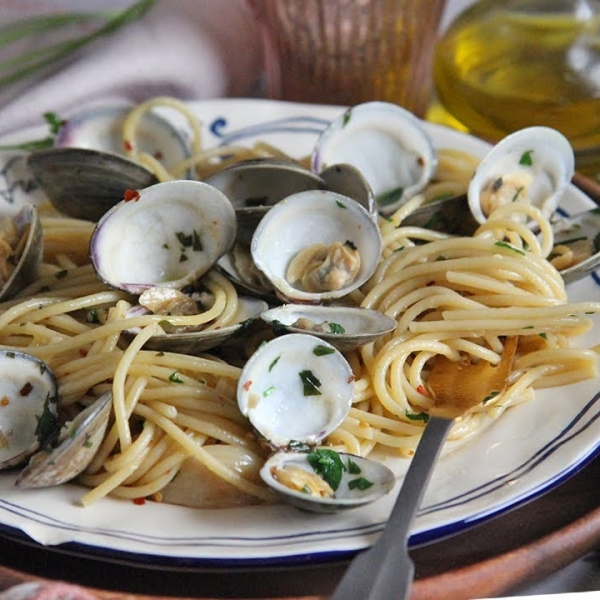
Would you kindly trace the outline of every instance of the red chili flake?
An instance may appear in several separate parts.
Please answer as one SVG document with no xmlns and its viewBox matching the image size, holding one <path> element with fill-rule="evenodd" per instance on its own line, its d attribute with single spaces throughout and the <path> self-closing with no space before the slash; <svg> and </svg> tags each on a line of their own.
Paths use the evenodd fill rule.
<svg viewBox="0 0 600 600">
<path fill-rule="evenodd" d="M 428 395 L 426 390 L 424 386 L 421 384 L 417 386 L 417 392 L 422 395 Z"/>
<path fill-rule="evenodd" d="M 9 398 L 6 396 L 5 396 L 0 399 L 0 405 L 3 406 L 8 406 L 10 403 L 10 398 Z"/>
<path fill-rule="evenodd" d="M 352 375 L 348 378 L 348 383 L 353 383 L 351 382 L 355 381 L 355 377 L 356 376 Z"/>
<path fill-rule="evenodd" d="M 86 349 L 80 348 L 79 351 L 80 356 L 85 357 L 88 355 L 88 351 Z"/>
<path fill-rule="evenodd" d="M 425 163 L 424 157 L 420 156 L 418 157 L 417 158 L 417 163 L 419 166 L 423 166 Z"/>
<path fill-rule="evenodd" d="M 248 391 L 250 388 L 252 384 L 252 382 L 253 381 L 249 380 L 245 382 L 243 386 L 245 391 Z"/>
<path fill-rule="evenodd" d="M 129 140 L 124 140 L 124 147 L 126 151 L 132 151 L 133 149 L 133 143 Z"/>
<path fill-rule="evenodd" d="M 146 501 L 146 499 L 142 497 L 138 498 L 134 498 L 132 502 L 136 505 L 145 505 Z"/>
<path fill-rule="evenodd" d="M 162 151 L 160 150 L 158 150 L 154 152 L 154 157 L 158 160 L 162 160 L 164 156 Z"/>
<path fill-rule="evenodd" d="M 137 201 L 140 199 L 140 195 L 139 191 L 130 189 L 126 189 L 124 193 L 124 199 L 126 202 L 133 201 Z"/>
<path fill-rule="evenodd" d="M 30 394 L 33 389 L 33 385 L 29 382 L 28 382 L 20 389 L 19 394 L 22 396 L 27 396 Z"/>
</svg>

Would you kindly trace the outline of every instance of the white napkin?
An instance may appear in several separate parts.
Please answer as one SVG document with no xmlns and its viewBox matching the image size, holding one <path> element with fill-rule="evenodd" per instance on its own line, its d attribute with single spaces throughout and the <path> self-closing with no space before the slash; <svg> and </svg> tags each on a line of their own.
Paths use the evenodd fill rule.
<svg viewBox="0 0 600 600">
<path fill-rule="evenodd" d="M 156 95 L 170 95 L 186 100 L 216 97 L 252 95 L 261 73 L 262 51 L 258 29 L 245 0 L 159 0 L 144 17 L 91 44 L 59 70 L 37 81 L 29 81 L 26 90 L 15 87 L 0 90 L 0 135 L 33 123 L 41 123 L 43 113 L 50 111 L 62 116 L 88 102 L 125 100 L 138 102 Z M 46 11 L 55 13 L 60 10 L 103 10 L 130 5 L 131 1 L 117 0 L 93 2 L 48 0 L 42 3 L 0 3 L 0 25 Z M 28 43 L 35 44 L 35 38 Z"/>
</svg>

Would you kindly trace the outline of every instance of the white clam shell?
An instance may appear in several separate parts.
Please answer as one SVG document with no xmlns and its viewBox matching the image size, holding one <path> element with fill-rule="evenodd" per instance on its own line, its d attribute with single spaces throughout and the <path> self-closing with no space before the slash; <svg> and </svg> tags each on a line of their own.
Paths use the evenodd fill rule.
<svg viewBox="0 0 600 600">
<path fill-rule="evenodd" d="M 236 226 L 235 212 L 230 202 L 220 191 L 205 183 L 186 180 L 179 180 L 156 184 L 140 191 L 138 199 L 121 202 L 108 211 L 96 225 L 90 244 L 92 261 L 99 277 L 109 285 L 133 293 L 140 293 L 144 290 L 157 285 L 168 287 L 181 288 L 199 278 L 230 248 L 235 238 Z M 192 237 L 194 241 L 182 243 L 181 236 Z"/>
<path fill-rule="evenodd" d="M 349 412 L 354 392 L 354 377 L 350 365 L 341 353 L 325 341 L 308 334 L 289 334 L 274 339 L 261 346 L 249 359 L 243 369 L 238 384 L 237 399 L 240 410 L 250 421 L 256 430 L 274 446 L 284 447 L 295 441 L 310 444 L 317 444 L 341 424 Z M 305 384 L 308 377 L 313 380 L 318 381 L 315 394 L 310 385 L 307 391 Z"/>
<path fill-rule="evenodd" d="M 345 453 L 338 453 L 345 465 L 349 460 L 360 469 L 360 473 L 353 473 L 349 470 L 343 471 L 341 483 L 332 497 L 316 497 L 306 493 L 292 489 L 279 482 L 273 475 L 273 470 L 289 464 L 302 469 L 310 473 L 314 473 L 307 457 L 307 453 L 289 452 L 278 452 L 271 456 L 265 463 L 260 472 L 261 478 L 274 490 L 286 498 L 287 502 L 299 508 L 313 512 L 330 513 L 352 508 L 356 508 L 375 501 L 391 491 L 395 483 L 395 475 L 391 470 L 381 463 L 368 459 Z M 372 484 L 368 489 L 362 489 L 352 486 L 350 482 L 361 476 Z"/>
<path fill-rule="evenodd" d="M 312 169 L 318 173 L 334 164 L 347 163 L 359 169 L 371 187 L 379 211 L 384 214 L 390 214 L 424 188 L 435 172 L 437 165 L 437 155 L 432 141 L 420 120 L 407 110 L 393 103 L 374 101 L 357 105 L 348 109 L 328 126 L 318 138 L 311 159 Z"/>
<path fill-rule="evenodd" d="M 535 126 L 516 131 L 504 138 L 494 146 L 479 164 L 468 188 L 468 201 L 471 212 L 479 223 L 484 223 L 488 217 L 487 212 L 482 204 L 482 190 L 500 178 L 515 177 L 530 180 L 527 190 L 529 201 L 540 209 L 545 217 L 550 217 L 556 209 L 574 173 L 575 160 L 573 150 L 567 138 L 559 132 L 549 127 Z M 526 155 L 531 159 L 525 160 Z"/>
<path fill-rule="evenodd" d="M 0 354 L 0 429 L 0 469 L 19 464 L 29 458 L 52 433 L 57 421 L 57 386 L 55 378 L 48 366 L 37 358 L 24 352 L 3 350 Z"/>
<path fill-rule="evenodd" d="M 251 253 L 256 266 L 266 275 L 280 295 L 297 302 L 316 303 L 344 296 L 364 284 L 376 270 L 380 257 L 383 243 L 379 228 L 366 209 L 352 199 L 333 192 L 322 190 L 312 190 L 291 195 L 278 203 L 268 211 L 258 225 L 251 242 Z M 305 247 L 320 243 L 328 245 L 338 242 L 343 242 L 350 240 L 357 249 L 361 259 L 361 265 L 356 277 L 341 289 L 319 292 L 305 291 L 287 281 L 286 274 L 290 261 Z"/>
<path fill-rule="evenodd" d="M 153 112 L 147 112 L 141 118 L 137 127 L 135 140 L 123 140 L 123 125 L 126 117 L 133 107 L 128 105 L 105 105 L 85 109 L 69 116 L 65 123 L 60 129 L 55 142 L 55 146 L 85 148 L 126 156 L 125 143 L 135 143 L 135 151 L 142 151 L 160 159 L 167 169 L 179 164 L 190 155 L 189 145 L 183 134 L 166 119 Z"/>
<path fill-rule="evenodd" d="M 364 308 L 339 306 L 301 305 L 288 304 L 269 309 L 261 314 L 262 319 L 277 329 L 282 328 L 292 332 L 300 333 L 304 332 L 326 340 L 341 351 L 347 351 L 364 345 L 394 330 L 398 324 L 396 320 L 378 311 Z M 297 324 L 300 319 L 307 319 L 316 325 L 329 324 L 340 326 L 344 332 L 337 331 L 335 327 L 322 331 L 308 330 Z"/>
</svg>

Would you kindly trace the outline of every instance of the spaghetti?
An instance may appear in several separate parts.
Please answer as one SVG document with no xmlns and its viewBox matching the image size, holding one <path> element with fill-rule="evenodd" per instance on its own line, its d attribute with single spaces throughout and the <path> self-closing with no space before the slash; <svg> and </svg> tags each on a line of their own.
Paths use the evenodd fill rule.
<svg viewBox="0 0 600 600">
<path fill-rule="evenodd" d="M 535 208 L 519 204 L 525 216 L 537 222 L 540 238 L 501 208 L 470 238 L 457 238 L 420 228 L 401 226 L 407 215 L 428 199 L 464 192 L 478 160 L 458 150 L 440 150 L 437 178 L 425 191 L 379 223 L 385 244 L 379 268 L 371 280 L 351 297 L 356 304 L 386 312 L 399 322 L 394 334 L 346 354 L 356 376 L 355 397 L 349 416 L 326 443 L 363 456 L 375 450 L 410 457 L 420 437 L 432 401 L 427 392 L 427 360 L 440 353 L 456 360 L 462 353 L 497 364 L 502 353 L 504 335 L 519 335 L 519 354 L 507 389 L 458 421 L 452 433 L 453 438 L 468 438 L 508 408 L 532 398 L 536 387 L 561 385 L 598 375 L 595 351 L 570 347 L 573 338 L 592 326 L 585 313 L 600 313 L 600 303 L 568 304 L 563 281 L 547 259 L 552 247 L 552 229 Z M 81 498 L 86 506 L 109 494 L 128 499 L 147 498 L 199 506 L 220 505 L 215 491 L 221 484 L 236 491 L 222 505 L 269 502 L 274 498 L 257 476 L 266 454 L 237 408 L 235 392 L 241 366 L 227 362 L 218 352 L 198 356 L 145 350 L 145 342 L 162 332 L 160 315 L 129 316 L 135 299 L 123 292 L 108 289 L 96 276 L 86 254 L 93 223 L 47 215 L 43 219 L 45 247 L 41 277 L 13 299 L 0 305 L 0 344 L 5 348 L 21 348 L 47 362 L 57 376 L 61 406 L 68 418 L 110 388 L 113 394 L 113 418 L 99 452 L 79 482 L 91 489 Z M 125 121 L 123 134 L 132 157 L 155 171 L 160 180 L 176 178 L 194 167 L 200 179 L 232 162 L 246 158 L 273 154 L 274 150 L 264 144 L 251 148 L 204 149 L 200 124 L 187 105 L 170 98 L 157 98 L 136 106 Z M 169 172 L 153 157 L 137 152 L 136 129 L 144 113 L 157 107 L 174 108 L 186 118 L 191 132 L 192 156 Z M 219 328 L 231 322 L 238 302 L 236 288 L 214 268 L 199 283 L 213 302 L 196 316 L 168 316 L 172 325 Z M 121 343 L 123 331 L 140 331 L 125 348 Z M 248 354 L 262 338 L 260 334 L 246 341 Z M 181 482 L 193 481 L 193 495 Z"/>
</svg>

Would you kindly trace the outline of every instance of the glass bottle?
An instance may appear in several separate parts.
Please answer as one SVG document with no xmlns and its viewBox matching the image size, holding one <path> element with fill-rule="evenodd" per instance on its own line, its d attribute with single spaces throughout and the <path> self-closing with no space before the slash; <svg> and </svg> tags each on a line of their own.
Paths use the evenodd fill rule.
<svg viewBox="0 0 600 600">
<path fill-rule="evenodd" d="M 576 153 L 578 170 L 593 177 L 600 177 L 600 0 L 481 0 L 462 12 L 445 32 L 437 44 L 434 57 L 434 81 L 439 102 L 450 115 L 474 134 L 494 142 L 515 130 L 534 125 L 546 125 L 561 131 L 570 141 Z"/>
</svg>

